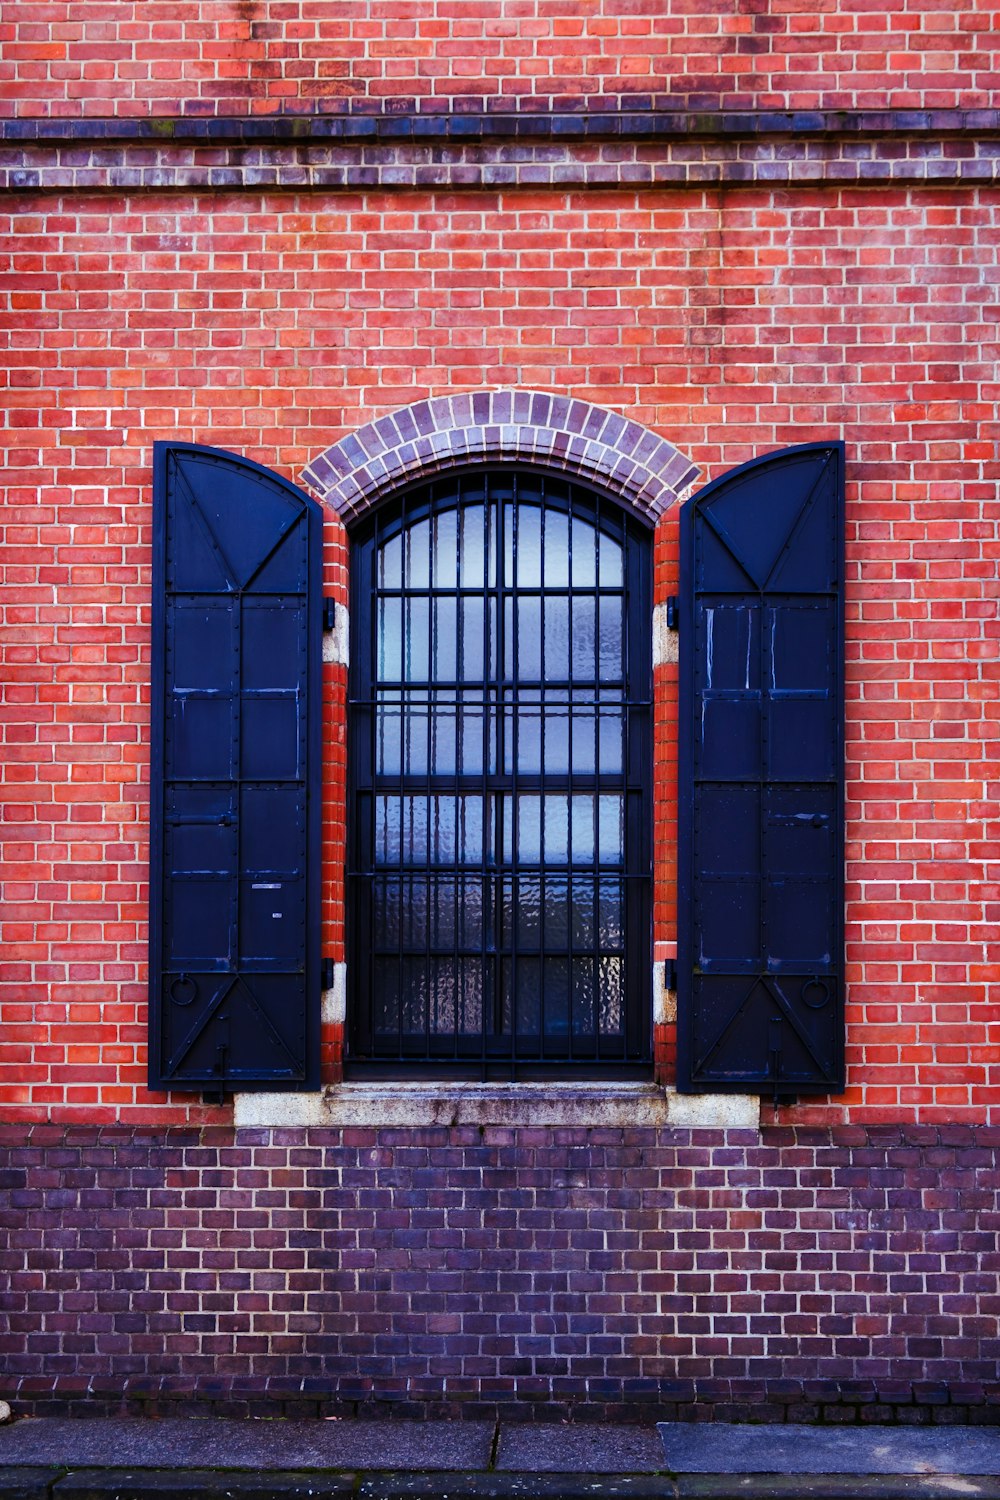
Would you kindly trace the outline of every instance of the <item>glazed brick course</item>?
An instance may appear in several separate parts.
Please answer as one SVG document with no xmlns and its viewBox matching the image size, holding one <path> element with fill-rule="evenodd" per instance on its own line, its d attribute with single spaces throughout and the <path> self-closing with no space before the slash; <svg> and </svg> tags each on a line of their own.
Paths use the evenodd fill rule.
<svg viewBox="0 0 1000 1500">
<path fill-rule="evenodd" d="M 751 1132 L 462 1128 L 320 1131 L 143 1130 L 4 1126 L 0 1132 L 0 1254 L 5 1270 L 2 1389 L 25 1410 L 120 1409 L 163 1412 L 205 1405 L 233 1413 L 329 1414 L 345 1410 L 548 1419 L 565 1416 L 861 1421 L 995 1421 L 1000 1413 L 996 1130 L 951 1127 L 780 1129 Z"/>
<path fill-rule="evenodd" d="M 113 194 L 7 198 L 2 228 L 12 253 L 3 323 L 7 341 L 3 755 L 2 1094 L 5 1118 L 176 1121 L 226 1118 L 194 1097 L 145 1091 L 146 813 L 151 442 L 157 437 L 216 443 L 297 477 L 335 442 L 428 396 L 520 386 L 607 407 L 651 429 L 710 478 L 765 450 L 806 440 L 846 439 L 848 483 L 848 1092 L 794 1107 L 795 1120 L 988 1120 L 1000 1101 L 996 1048 L 998 629 L 994 592 L 1000 550 L 995 359 L 997 189 L 816 187 L 775 194 L 763 184 L 733 191 L 502 193 Z M 344 668 L 327 665 L 324 952 L 343 957 Z M 655 940 L 674 941 L 675 669 L 658 668 Z M 676 505 L 655 529 L 655 598 L 676 592 Z M 327 591 L 346 600 L 346 556 L 341 522 L 327 518 Z M 325 1077 L 337 1076 L 336 1037 L 328 1036 Z"/>
<path fill-rule="evenodd" d="M 998 85 L 996 11 L 981 2 L 958 7 L 943 0 L 912 0 L 904 7 L 846 0 L 834 7 L 753 3 L 737 7 L 725 0 L 505 0 L 442 0 L 416 5 L 407 0 L 289 0 L 267 5 L 249 0 L 138 0 L 104 5 L 93 0 L 22 0 L 4 13 L 1 83 L 7 110 L 29 116 L 46 115 L 310 111 L 318 105 L 376 109 L 387 99 L 410 98 L 428 109 L 501 107 L 520 100 L 546 112 L 560 102 L 622 94 L 667 96 L 675 108 L 717 109 L 879 108 L 887 99 L 900 108 L 991 105 Z"/>
</svg>

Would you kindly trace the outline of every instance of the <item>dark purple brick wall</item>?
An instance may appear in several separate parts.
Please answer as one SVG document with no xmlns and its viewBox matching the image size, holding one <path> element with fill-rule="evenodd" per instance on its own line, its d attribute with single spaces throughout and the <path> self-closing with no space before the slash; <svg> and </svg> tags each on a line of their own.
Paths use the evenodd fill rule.
<svg viewBox="0 0 1000 1500">
<path fill-rule="evenodd" d="M 1000 1131 L 969 1127 L 787 1128 L 750 1132 L 555 1129 L 145 1130 L 86 1126 L 0 1128 L 1 1388 L 25 1410 L 216 1410 L 310 1415 L 339 1411 L 558 1417 L 1000 1421 L 1000 1268 L 997 1153 Z"/>
</svg>

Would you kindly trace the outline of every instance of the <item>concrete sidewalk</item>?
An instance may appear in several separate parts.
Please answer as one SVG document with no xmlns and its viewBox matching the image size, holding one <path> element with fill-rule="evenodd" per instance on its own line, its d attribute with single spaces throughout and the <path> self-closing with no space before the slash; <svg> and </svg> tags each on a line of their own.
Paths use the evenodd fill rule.
<svg viewBox="0 0 1000 1500">
<path fill-rule="evenodd" d="M 369 1500 L 402 1500 L 407 1497 L 501 1500 L 535 1496 L 550 1500 L 626 1500 L 943 1500 L 1000 1500 L 1000 1427 L 754 1427 L 720 1424 L 660 1424 L 658 1428 L 357 1420 L 302 1422 L 205 1419 L 40 1419 L 0 1427 L 0 1500 L 292 1500 L 354 1494 Z"/>
</svg>

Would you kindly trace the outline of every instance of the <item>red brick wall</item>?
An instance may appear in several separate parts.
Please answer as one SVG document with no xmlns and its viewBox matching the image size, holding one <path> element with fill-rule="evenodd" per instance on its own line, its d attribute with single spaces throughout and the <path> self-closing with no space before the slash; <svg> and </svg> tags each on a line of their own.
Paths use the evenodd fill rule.
<svg viewBox="0 0 1000 1500">
<path fill-rule="evenodd" d="M 989 107 L 999 88 L 997 11 L 980 0 L 909 0 L 906 5 L 873 0 L 838 0 L 837 5 L 784 4 L 758 0 L 446 0 L 421 5 L 402 0 L 115 0 L 21 0 L 5 8 L 1 31 L 0 89 L 8 110 L 35 115 L 275 112 L 410 97 L 439 107 L 451 99 L 525 101 L 547 110 L 549 98 L 663 94 L 672 109 L 802 109 Z"/>
<path fill-rule="evenodd" d="M 10 347 L 5 438 L 11 478 L 3 514 L 5 567 L 2 1092 L 4 1117 L 173 1120 L 221 1117 L 198 1103 L 144 1092 L 146 821 L 151 441 L 184 438 L 232 449 L 292 475 L 351 427 L 426 394 L 504 384 L 565 391 L 623 411 L 665 435 L 712 477 L 756 454 L 805 439 L 846 439 L 848 484 L 848 1094 L 795 1108 L 797 1120 L 983 1120 L 1000 1105 L 994 941 L 997 915 L 998 528 L 995 354 L 997 189 L 804 186 L 793 193 L 760 185 L 723 191 L 449 192 L 143 194 L 7 198 L 1 227 L 12 249 L 4 324 Z M 339 956 L 343 736 L 332 708 L 327 726 L 329 792 L 327 950 Z M 657 821 L 656 939 L 673 937 L 673 815 L 664 796 Z M 676 559 L 675 514 L 659 525 L 656 570 L 659 597 L 670 591 Z M 664 768 L 672 763 L 675 709 L 665 670 L 658 731 Z M 343 532 L 330 521 L 329 586 L 344 594 Z"/>
</svg>

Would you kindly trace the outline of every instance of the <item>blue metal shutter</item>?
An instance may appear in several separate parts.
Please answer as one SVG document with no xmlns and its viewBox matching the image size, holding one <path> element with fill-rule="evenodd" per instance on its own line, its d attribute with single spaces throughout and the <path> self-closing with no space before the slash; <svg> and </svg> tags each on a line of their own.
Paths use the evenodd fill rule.
<svg viewBox="0 0 1000 1500">
<path fill-rule="evenodd" d="M 784 1095 L 835 1091 L 843 1087 L 843 445 L 834 443 L 791 448 L 745 465 L 710 485 L 683 509 L 681 521 L 681 616 L 678 1009 L 679 1087 L 688 1090 L 758 1091 Z"/>
<path fill-rule="evenodd" d="M 209 447 L 157 443 L 154 456 L 150 973 L 150 1087 L 206 1090 L 318 1086 L 319 968 L 318 874 L 320 819 L 321 517 L 319 507 L 301 491 L 258 465 Z"/>
</svg>

